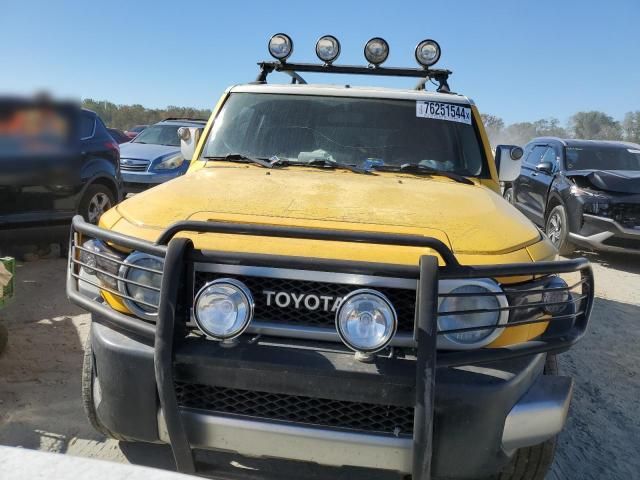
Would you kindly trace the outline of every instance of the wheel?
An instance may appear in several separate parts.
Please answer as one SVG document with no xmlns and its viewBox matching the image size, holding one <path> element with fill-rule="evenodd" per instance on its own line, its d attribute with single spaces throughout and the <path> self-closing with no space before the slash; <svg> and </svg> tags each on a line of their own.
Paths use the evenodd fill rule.
<svg viewBox="0 0 640 480">
<path fill-rule="evenodd" d="M 97 224 L 101 216 L 115 204 L 115 198 L 113 192 L 106 186 L 98 184 L 93 184 L 87 188 L 79 204 L 78 212 L 88 223 Z"/>
<path fill-rule="evenodd" d="M 504 192 L 503 195 L 504 199 L 508 201 L 509 203 L 513 204 L 513 188 L 511 187 L 507 187 Z"/>
<path fill-rule="evenodd" d="M 541 444 L 530 447 L 522 448 L 517 451 L 509 465 L 496 477 L 496 480 L 544 480 L 552 464 L 554 459 L 557 437 L 554 437 Z M 556 355 L 547 354 L 547 357 L 544 370 L 544 375 L 558 375 L 558 367 Z"/>
<path fill-rule="evenodd" d="M 566 211 L 564 207 L 560 205 L 558 205 L 551 210 L 547 217 L 545 228 L 545 232 L 558 251 L 560 255 L 569 255 L 574 251 L 575 247 L 569 240 L 569 229 Z"/>
<path fill-rule="evenodd" d="M 121 440 L 123 439 L 109 430 L 101 423 L 97 415 L 96 406 L 96 397 L 99 397 L 99 384 L 95 382 L 95 371 L 93 354 L 90 334 L 86 340 L 85 344 L 82 368 L 82 377 L 81 382 L 82 392 L 81 392 L 83 407 L 87 418 L 91 426 L 99 433 L 107 437 Z"/>
</svg>

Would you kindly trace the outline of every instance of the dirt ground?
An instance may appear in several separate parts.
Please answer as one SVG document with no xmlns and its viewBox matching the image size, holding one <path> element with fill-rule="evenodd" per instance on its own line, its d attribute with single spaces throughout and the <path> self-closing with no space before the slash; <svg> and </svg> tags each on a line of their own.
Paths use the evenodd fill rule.
<svg viewBox="0 0 640 480">
<path fill-rule="evenodd" d="M 165 468 L 173 468 L 170 451 L 166 447 L 123 443 L 105 439 L 90 428 L 83 414 L 80 398 L 80 371 L 83 347 L 90 321 L 88 314 L 68 302 L 64 293 L 65 261 L 61 259 L 47 259 L 19 264 L 17 271 L 17 297 L 9 306 L 0 312 L 0 318 L 9 328 L 9 347 L 0 358 L 0 444 Z M 576 385 L 567 428 L 561 435 L 555 463 L 549 479 L 625 479 L 640 478 L 640 294 L 640 258 L 592 255 L 597 285 L 597 298 L 590 330 L 584 340 L 571 351 L 559 357 L 562 371 L 575 379 Z M 254 464 L 243 465 L 245 469 L 262 468 L 257 460 Z M 296 478 L 295 472 L 288 475 L 278 472 L 280 477 Z"/>
</svg>

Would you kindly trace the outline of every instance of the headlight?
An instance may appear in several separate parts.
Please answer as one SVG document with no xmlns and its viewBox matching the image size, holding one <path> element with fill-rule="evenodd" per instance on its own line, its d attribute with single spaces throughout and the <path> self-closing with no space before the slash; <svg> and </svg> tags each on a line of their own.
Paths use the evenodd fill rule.
<svg viewBox="0 0 640 480">
<path fill-rule="evenodd" d="M 434 65 L 439 60 L 441 53 L 440 46 L 436 41 L 428 39 L 421 42 L 416 46 L 415 53 L 415 57 L 418 63 L 424 67 L 428 67 Z"/>
<path fill-rule="evenodd" d="M 319 59 L 326 63 L 326 64 L 330 64 L 335 61 L 338 57 L 341 49 L 340 44 L 336 37 L 329 35 L 327 35 L 322 37 L 317 41 L 316 46 L 316 53 Z"/>
<path fill-rule="evenodd" d="M 287 34 L 279 33 L 272 36 L 269 42 L 268 47 L 270 54 L 275 58 L 283 62 L 292 54 L 293 48 L 293 43 L 291 39 Z"/>
<path fill-rule="evenodd" d="M 87 275 L 96 276 L 102 284 L 113 289 L 117 288 L 117 280 L 113 277 L 117 276 L 120 266 L 120 262 L 124 259 L 125 255 L 123 255 L 110 249 L 105 243 L 99 240 L 92 239 L 83 243 L 82 249 L 79 254 L 79 261 L 85 264 L 81 267 Z"/>
<path fill-rule="evenodd" d="M 250 291 L 242 282 L 229 278 L 221 278 L 207 284 L 198 292 L 195 299 L 194 314 L 197 326 L 207 335 L 218 340 L 232 339 L 242 334 L 249 324 L 253 316 L 254 302 Z"/>
<path fill-rule="evenodd" d="M 355 291 L 344 297 L 336 314 L 336 327 L 339 335 L 346 345 L 357 352 L 368 353 L 374 353 L 386 347 L 392 339 L 396 331 L 397 325 L 397 315 L 390 301 L 382 294 L 374 290 L 361 289 Z"/>
<path fill-rule="evenodd" d="M 508 302 L 502 290 L 497 283 L 491 280 L 478 279 L 480 280 L 449 281 L 445 280 L 440 282 L 439 291 L 440 296 L 438 311 L 438 331 L 444 331 L 488 326 L 475 330 L 446 333 L 438 336 L 438 347 L 446 349 L 473 349 L 482 347 L 487 345 L 497 338 L 503 331 L 502 325 L 506 324 L 509 316 L 507 308 Z"/>
<path fill-rule="evenodd" d="M 151 255 L 139 252 L 134 252 L 125 259 L 125 264 L 120 267 L 119 276 L 125 280 L 118 280 L 118 290 L 129 298 L 123 297 L 123 303 L 136 315 L 142 318 L 155 321 L 158 309 L 163 266 L 163 259 Z"/>
<path fill-rule="evenodd" d="M 378 66 L 384 62 L 387 58 L 389 54 L 389 46 L 387 42 L 383 39 L 376 36 L 367 42 L 364 48 L 364 54 L 366 59 L 369 63 L 373 65 Z"/>
<path fill-rule="evenodd" d="M 174 169 L 180 167 L 184 162 L 184 157 L 180 154 L 178 154 L 163 160 L 154 167 L 157 170 L 165 170 Z"/>
<path fill-rule="evenodd" d="M 545 287 L 542 297 L 543 303 L 547 304 L 544 308 L 545 312 L 552 315 L 558 315 L 564 312 L 570 304 L 569 305 L 570 298 L 570 294 L 567 283 L 561 277 L 554 277 Z"/>
</svg>

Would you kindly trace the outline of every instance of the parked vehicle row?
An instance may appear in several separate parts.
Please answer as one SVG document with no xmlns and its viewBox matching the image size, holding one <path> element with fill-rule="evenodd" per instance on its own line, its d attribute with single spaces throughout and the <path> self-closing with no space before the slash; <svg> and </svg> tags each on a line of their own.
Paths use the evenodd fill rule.
<svg viewBox="0 0 640 480">
<path fill-rule="evenodd" d="M 570 254 L 576 247 L 630 253 L 640 253 L 640 145 L 626 142 L 597 141 L 545 137 L 534 139 L 525 146 L 521 172 L 517 179 L 506 187 L 503 195 L 507 199 L 543 230 L 562 255 Z"/>
</svg>

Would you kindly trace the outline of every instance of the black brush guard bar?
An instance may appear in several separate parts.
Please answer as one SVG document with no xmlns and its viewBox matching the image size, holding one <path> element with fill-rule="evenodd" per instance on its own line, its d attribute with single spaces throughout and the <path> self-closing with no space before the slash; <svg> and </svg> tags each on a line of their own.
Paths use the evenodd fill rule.
<svg viewBox="0 0 640 480">
<path fill-rule="evenodd" d="M 544 352 L 561 351 L 570 347 L 584 335 L 593 303 L 593 275 L 588 261 L 581 259 L 496 266 L 464 266 L 459 264 L 450 249 L 438 239 L 421 236 L 319 229 L 212 222 L 179 222 L 167 228 L 155 243 L 146 242 L 132 237 L 105 230 L 85 222 L 81 217 L 75 216 L 72 223 L 67 283 L 67 294 L 71 300 L 90 311 L 98 313 L 114 326 L 154 342 L 155 373 L 159 397 L 178 471 L 194 473 L 196 469 L 192 450 L 180 415 L 173 379 L 173 347 L 178 337 L 176 326 L 176 309 L 180 285 L 189 261 L 208 261 L 218 263 L 343 272 L 374 275 L 391 275 L 418 280 L 415 329 L 416 351 L 416 388 L 413 448 L 413 480 L 428 480 L 431 471 L 433 408 L 436 368 L 487 362 Z M 489 278 L 515 276 L 538 276 L 579 271 L 586 296 L 583 313 L 576 315 L 571 330 L 558 338 L 530 341 L 509 347 L 436 353 L 438 280 L 449 278 Z M 81 294 L 78 285 L 81 280 L 76 274 L 73 256 L 80 236 L 87 236 L 165 258 L 156 326 L 116 311 Z M 180 232 L 202 232 L 407 246 L 430 249 L 441 257 L 445 265 L 439 268 L 436 256 L 427 254 L 421 256 L 419 265 L 410 266 L 362 262 L 350 262 L 320 259 L 196 250 L 189 238 L 174 238 Z"/>
</svg>

